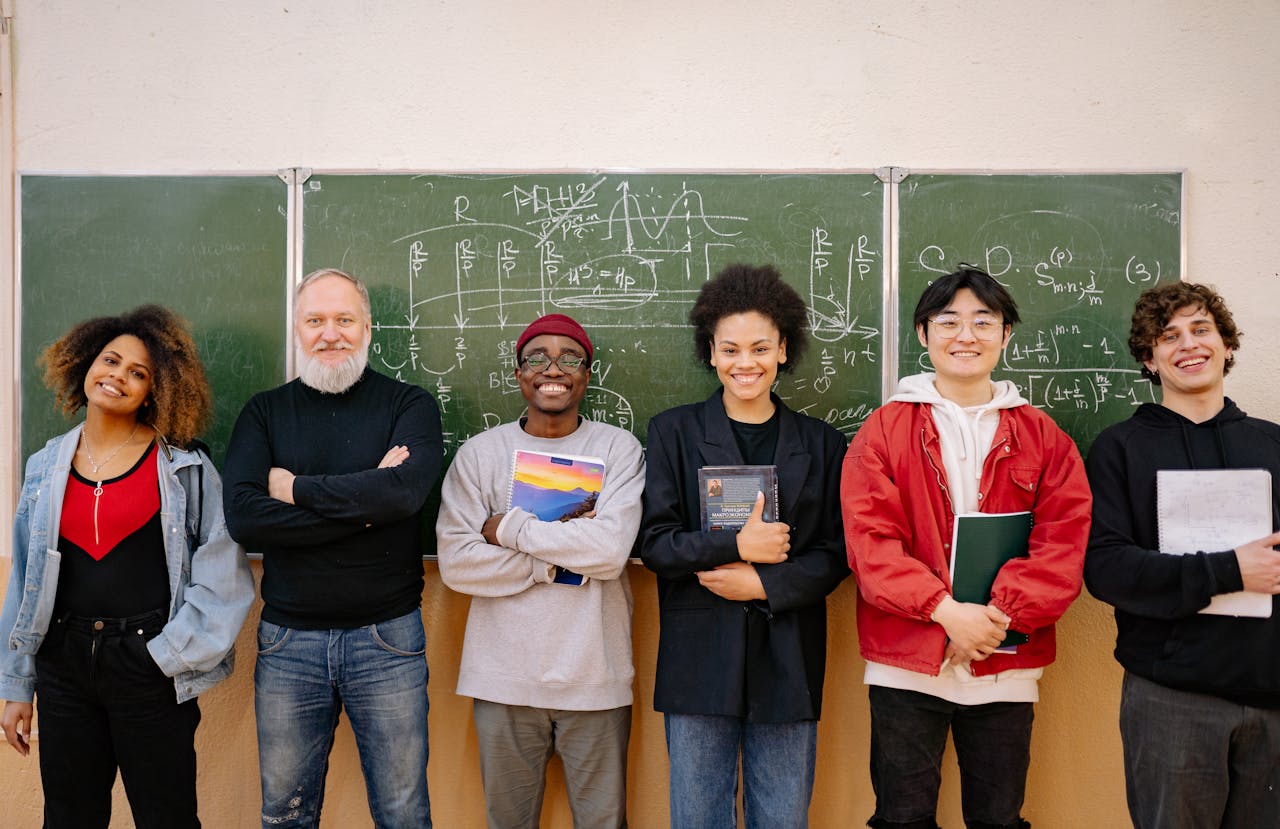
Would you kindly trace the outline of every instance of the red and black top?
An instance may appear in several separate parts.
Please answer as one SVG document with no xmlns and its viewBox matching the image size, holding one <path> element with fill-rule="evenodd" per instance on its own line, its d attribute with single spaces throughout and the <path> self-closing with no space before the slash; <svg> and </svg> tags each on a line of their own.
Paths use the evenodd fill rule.
<svg viewBox="0 0 1280 829">
<path fill-rule="evenodd" d="M 62 557 L 54 614 L 119 619 L 169 607 L 170 594 L 160 515 L 157 447 L 154 443 L 132 468 L 118 477 L 98 482 L 89 480 L 73 468 L 68 480 L 60 520 L 58 547 Z"/>
</svg>

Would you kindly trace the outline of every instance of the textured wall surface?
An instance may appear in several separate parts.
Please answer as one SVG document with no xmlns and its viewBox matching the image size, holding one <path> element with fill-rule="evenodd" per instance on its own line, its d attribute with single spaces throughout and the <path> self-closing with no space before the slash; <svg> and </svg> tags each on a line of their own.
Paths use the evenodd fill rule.
<svg viewBox="0 0 1280 829">
<path fill-rule="evenodd" d="M 595 168 L 863 168 L 887 165 L 935 169 L 1186 170 L 1189 278 L 1216 283 L 1233 306 L 1246 338 L 1227 391 L 1251 414 L 1280 419 L 1279 352 L 1267 335 L 1280 323 L 1280 272 L 1274 247 L 1280 60 L 1272 45 L 1280 31 L 1280 6 L 1267 0 L 1083 2 L 755 2 L 466 2 L 237 0 L 209 3 L 4 0 L 13 59 L 12 136 L 0 136 L 4 175 L 25 171 L 261 171 L 284 167 L 467 170 Z M 1120 672 L 1110 656 L 1115 631 L 1108 608 L 1085 596 L 1061 624 L 1059 663 L 1046 674 L 1037 715 L 1026 815 L 1038 829 L 1127 826 L 1116 722 Z M 812 826 L 856 826 L 870 814 L 872 799 L 866 770 L 869 728 L 853 612 L 854 586 L 848 582 L 831 598 L 831 653 Z M 423 602 L 430 643 L 433 807 L 442 828 L 483 825 L 470 701 L 453 696 L 467 600 L 442 588 L 432 565 Z M 210 829 L 256 826 L 258 798 L 251 687 L 253 635 L 245 626 L 237 675 L 205 697 L 199 738 L 202 817 Z M 666 824 L 666 770 L 661 721 L 650 709 L 657 630 L 653 577 L 635 567 L 637 699 L 630 768 L 631 824 L 642 829 Z M 344 723 L 332 756 L 324 826 L 369 826 L 354 743 Z M 14 455 L 13 339 L 0 337 L 0 519 L 9 525 L 20 469 Z M 37 765 L 0 751 L 5 826 L 21 829 L 41 825 Z M 946 826 L 960 826 L 958 781 L 950 758 L 938 819 Z M 549 790 L 544 826 L 571 826 L 557 770 Z M 13 297 L 13 263 L 0 262 L 3 296 Z M 130 826 L 122 793 L 113 827 Z M 6 329 L 15 325 L 12 301 L 0 305 Z"/>
</svg>

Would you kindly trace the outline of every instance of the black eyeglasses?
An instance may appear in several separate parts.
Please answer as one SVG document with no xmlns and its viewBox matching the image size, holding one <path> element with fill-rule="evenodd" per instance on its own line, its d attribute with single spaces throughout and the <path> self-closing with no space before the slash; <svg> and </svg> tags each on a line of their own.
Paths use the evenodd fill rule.
<svg viewBox="0 0 1280 829">
<path fill-rule="evenodd" d="M 561 371 L 567 374 L 575 373 L 585 363 L 585 358 L 569 353 L 565 353 L 554 359 L 543 353 L 534 353 L 521 359 L 521 364 L 533 370 L 534 374 L 543 372 L 554 362 Z"/>
</svg>

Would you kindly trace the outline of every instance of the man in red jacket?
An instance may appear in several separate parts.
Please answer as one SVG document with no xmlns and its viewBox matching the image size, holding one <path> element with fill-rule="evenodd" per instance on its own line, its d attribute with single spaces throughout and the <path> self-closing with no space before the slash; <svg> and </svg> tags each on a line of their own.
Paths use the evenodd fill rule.
<svg viewBox="0 0 1280 829">
<path fill-rule="evenodd" d="M 872 715 L 871 776 L 878 803 L 868 826 L 898 829 L 934 829 L 942 754 L 951 731 L 961 772 L 963 815 L 969 829 L 1029 826 L 1021 817 L 1037 681 L 1055 655 L 1054 624 L 1079 592 L 1092 502 L 1081 458 L 1071 439 L 1046 415 L 1029 405 L 1012 382 L 990 379 L 1019 317 L 1015 303 L 999 282 L 980 270 L 964 266 L 927 287 L 915 309 L 914 324 L 936 372 L 903 378 L 891 400 L 869 417 L 850 446 L 843 465 L 841 497 L 849 562 L 859 585 L 857 620 Z M 957 513 L 1032 513 L 1028 555 L 1008 562 L 997 574 L 988 604 L 961 602 L 952 597 L 950 571 L 952 534 Z M 1000 647 L 1010 630 L 1028 635 L 1012 652 Z"/>
</svg>

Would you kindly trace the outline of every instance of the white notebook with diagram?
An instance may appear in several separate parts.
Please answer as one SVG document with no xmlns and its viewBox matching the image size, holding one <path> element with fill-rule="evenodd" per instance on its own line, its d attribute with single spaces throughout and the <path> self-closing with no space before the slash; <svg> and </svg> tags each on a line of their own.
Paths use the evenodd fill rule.
<svg viewBox="0 0 1280 829">
<path fill-rule="evenodd" d="M 1160 551 L 1167 554 L 1186 554 L 1229 550 L 1272 533 L 1271 473 L 1265 469 L 1159 470 L 1157 474 L 1157 508 Z M 1216 596 L 1201 613 L 1265 618 L 1271 616 L 1274 598 L 1269 594 L 1240 591 Z"/>
</svg>

